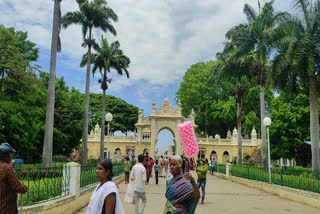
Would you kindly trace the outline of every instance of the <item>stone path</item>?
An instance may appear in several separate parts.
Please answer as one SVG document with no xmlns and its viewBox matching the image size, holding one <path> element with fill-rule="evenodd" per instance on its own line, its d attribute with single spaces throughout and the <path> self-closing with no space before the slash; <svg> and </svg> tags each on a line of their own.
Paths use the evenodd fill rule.
<svg viewBox="0 0 320 214">
<path fill-rule="evenodd" d="M 196 212 L 198 214 L 213 214 L 217 213 L 226 214 L 319 214 L 320 210 L 278 197 L 274 195 L 250 188 L 233 182 L 208 175 L 206 191 L 206 198 L 204 204 L 198 204 Z M 147 197 L 147 204 L 144 214 L 162 214 L 165 201 L 165 178 L 160 178 L 159 184 L 155 185 L 154 176 L 146 187 Z M 128 204 L 124 202 L 124 197 L 126 190 L 126 184 L 122 183 L 119 186 L 120 195 L 124 209 L 126 214 L 135 214 L 134 205 Z M 86 208 L 85 208 L 75 214 L 85 214 Z"/>
</svg>

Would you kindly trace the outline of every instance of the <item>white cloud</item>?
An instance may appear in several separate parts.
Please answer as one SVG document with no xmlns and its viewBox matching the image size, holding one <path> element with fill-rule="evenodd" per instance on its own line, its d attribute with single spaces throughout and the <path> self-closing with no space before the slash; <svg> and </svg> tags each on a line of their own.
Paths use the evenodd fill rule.
<svg viewBox="0 0 320 214">
<path fill-rule="evenodd" d="M 221 50 L 226 31 L 237 24 L 246 20 L 242 10 L 245 2 L 257 8 L 257 0 L 203 0 L 199 1 L 189 0 L 164 0 L 160 1 L 140 0 L 109 0 L 109 6 L 118 14 L 119 22 L 114 24 L 118 34 L 115 39 L 111 34 L 106 34 L 109 41 L 119 40 L 124 53 L 131 59 L 130 72 L 130 79 L 115 77 L 109 91 L 120 91 L 126 87 L 145 82 L 145 91 L 138 91 L 138 94 L 150 90 L 154 93 L 160 87 L 171 84 L 182 78 L 185 71 L 191 65 L 202 60 L 213 59 L 216 53 Z M 29 39 L 37 43 L 41 49 L 50 49 L 52 24 L 53 1 L 47 0 L 1 0 L 0 5 L 0 21 L 6 26 L 12 26 L 20 30 L 29 32 Z M 69 67 L 76 69 L 79 64 L 81 57 L 86 51 L 81 45 L 82 41 L 81 26 L 72 25 L 66 30 L 62 29 L 61 36 L 63 54 L 59 61 Z M 61 4 L 62 14 L 79 9 L 75 0 L 63 0 Z M 291 8 L 290 1 L 283 1 L 277 0 L 274 5 L 282 9 Z M 100 91 L 100 87 L 94 82 L 91 87 L 93 93 Z M 94 35 L 100 40 L 100 32 L 95 30 Z M 78 70 L 86 70 L 78 68 Z"/>
</svg>

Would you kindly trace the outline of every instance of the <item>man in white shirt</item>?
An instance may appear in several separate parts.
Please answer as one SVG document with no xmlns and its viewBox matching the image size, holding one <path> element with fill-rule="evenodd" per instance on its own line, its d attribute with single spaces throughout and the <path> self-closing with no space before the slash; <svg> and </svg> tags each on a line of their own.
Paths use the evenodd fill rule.
<svg viewBox="0 0 320 214">
<path fill-rule="evenodd" d="M 131 174 L 130 177 L 133 182 L 133 179 L 135 184 L 134 186 L 134 190 L 135 206 L 136 214 L 142 214 L 144 209 L 146 205 L 146 201 L 145 186 L 145 182 L 147 178 L 146 175 L 146 170 L 142 163 L 144 159 L 144 157 L 143 155 L 139 155 L 138 158 L 138 164 L 134 165 L 132 168 Z M 140 213 L 139 211 L 139 202 L 140 198 L 142 201 L 142 208 Z"/>
</svg>

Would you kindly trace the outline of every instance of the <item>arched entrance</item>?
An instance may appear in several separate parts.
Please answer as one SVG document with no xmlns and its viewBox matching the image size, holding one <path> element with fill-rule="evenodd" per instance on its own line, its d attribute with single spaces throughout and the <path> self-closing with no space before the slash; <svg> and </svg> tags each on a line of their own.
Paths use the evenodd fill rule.
<svg viewBox="0 0 320 214">
<path fill-rule="evenodd" d="M 180 137 L 178 131 L 178 125 L 186 121 L 191 121 L 196 129 L 195 120 L 195 114 L 193 110 L 189 117 L 190 118 L 184 118 L 181 114 L 181 104 L 179 100 L 178 104 L 176 109 L 173 109 L 170 101 L 166 97 L 162 103 L 161 108 L 156 108 L 156 104 L 153 99 L 152 106 L 152 113 L 148 118 L 144 117 L 142 109 L 139 110 L 138 124 L 136 122 L 137 133 L 137 137 L 138 145 L 142 145 L 141 148 L 147 146 L 149 151 L 149 156 L 155 157 L 156 146 L 159 132 L 165 129 L 169 130 L 173 136 L 173 142 L 175 146 L 175 153 L 180 155 L 184 153 L 183 152 Z M 140 154 L 145 151 L 138 149 Z"/>
<path fill-rule="evenodd" d="M 206 149 L 201 147 L 199 149 L 198 156 L 197 154 L 198 159 L 202 158 L 206 158 Z"/>
<path fill-rule="evenodd" d="M 225 164 L 228 159 L 230 162 L 229 157 L 229 152 L 227 151 L 226 150 L 223 154 L 223 164 Z"/>
<path fill-rule="evenodd" d="M 217 160 L 217 155 L 216 151 L 213 150 L 210 155 L 210 158 L 213 159 Z"/>
<path fill-rule="evenodd" d="M 160 130 L 157 135 L 157 139 L 155 153 L 155 157 L 167 156 L 171 156 L 175 154 L 175 137 L 173 133 L 170 129 L 165 128 L 161 130 Z"/>
</svg>

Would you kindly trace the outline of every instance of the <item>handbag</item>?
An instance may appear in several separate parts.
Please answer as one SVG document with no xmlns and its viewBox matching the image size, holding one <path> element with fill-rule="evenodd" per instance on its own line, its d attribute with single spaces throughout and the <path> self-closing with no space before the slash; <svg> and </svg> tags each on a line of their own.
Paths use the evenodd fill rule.
<svg viewBox="0 0 320 214">
<path fill-rule="evenodd" d="M 134 184 L 133 182 L 129 182 L 128 187 L 127 185 L 127 190 L 125 196 L 125 202 L 133 204 L 135 203 L 134 196 Z"/>
</svg>

